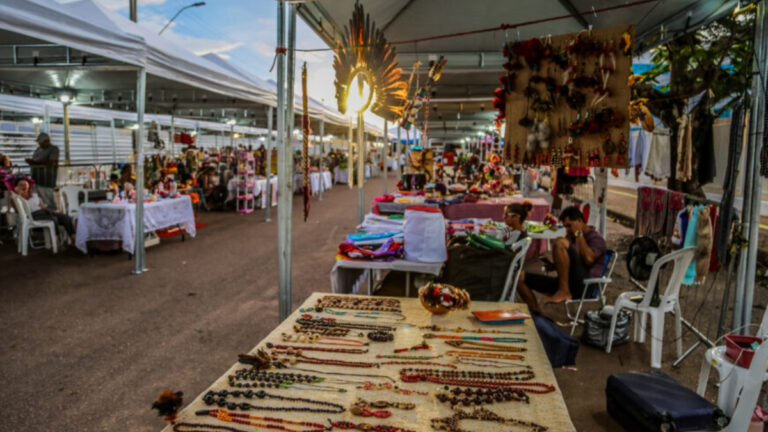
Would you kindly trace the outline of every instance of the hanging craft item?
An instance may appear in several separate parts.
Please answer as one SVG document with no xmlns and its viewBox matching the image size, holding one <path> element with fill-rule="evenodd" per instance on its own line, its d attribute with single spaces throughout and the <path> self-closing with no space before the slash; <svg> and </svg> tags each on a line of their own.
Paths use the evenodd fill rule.
<svg viewBox="0 0 768 432">
<path fill-rule="evenodd" d="M 303 135 L 302 158 L 303 190 L 304 218 L 305 223 L 308 218 L 310 207 L 310 199 L 311 195 L 310 178 L 309 142 L 311 132 L 310 123 L 310 117 L 308 111 L 307 75 L 307 65 L 305 61 L 302 68 L 302 131 Z"/>
<path fill-rule="evenodd" d="M 348 107 L 347 100 L 355 78 L 358 78 L 358 85 L 362 86 L 365 81 L 371 90 L 365 99 L 364 106 L 358 108 L 360 113 L 370 106 L 371 112 L 383 118 L 395 121 L 402 118 L 407 102 L 407 83 L 402 77 L 402 69 L 398 67 L 395 49 L 389 45 L 383 33 L 363 10 L 363 6 L 358 3 L 355 7 L 349 25 L 345 27 L 343 36 L 337 44 L 334 62 L 336 95 L 339 112 L 346 114 Z"/>
<path fill-rule="evenodd" d="M 629 103 L 630 91 L 626 84 L 631 73 L 633 28 L 622 26 L 551 37 L 537 38 L 507 44 L 502 51 L 506 59 L 500 79 L 501 86 L 494 91 L 494 108 L 498 109 L 497 122 L 507 121 L 504 155 L 505 162 L 536 166 L 545 165 L 571 167 L 625 167 L 628 161 L 628 149 L 617 137 L 621 135 L 628 136 L 628 116 L 625 110 Z"/>
<path fill-rule="evenodd" d="M 442 56 L 434 63 L 430 69 L 426 83 L 417 91 L 405 110 L 405 115 L 401 122 L 401 126 L 407 130 L 409 130 L 415 121 L 418 112 L 424 104 L 425 100 L 428 101 L 431 89 L 440 78 L 443 70 L 447 61 Z"/>
</svg>

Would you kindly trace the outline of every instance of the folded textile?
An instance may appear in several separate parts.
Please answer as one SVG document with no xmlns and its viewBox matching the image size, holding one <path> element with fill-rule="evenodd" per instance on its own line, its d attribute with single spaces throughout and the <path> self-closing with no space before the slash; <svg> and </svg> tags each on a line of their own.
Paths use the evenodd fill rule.
<svg viewBox="0 0 768 432">
<path fill-rule="evenodd" d="M 360 247 L 353 244 L 343 243 L 339 245 L 338 254 L 339 259 L 382 261 L 390 261 L 403 256 L 404 249 L 401 244 L 394 241 L 391 237 L 381 247 L 374 249 L 369 249 L 364 247 Z"/>
</svg>

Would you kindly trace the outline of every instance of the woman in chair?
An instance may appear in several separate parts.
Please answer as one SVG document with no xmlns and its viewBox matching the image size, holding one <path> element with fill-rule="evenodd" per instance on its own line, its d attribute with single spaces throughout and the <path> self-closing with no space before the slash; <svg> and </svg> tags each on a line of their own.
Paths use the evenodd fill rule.
<svg viewBox="0 0 768 432">
<path fill-rule="evenodd" d="M 73 245 L 75 240 L 75 228 L 72 219 L 67 215 L 53 211 L 45 207 L 38 195 L 32 192 L 29 182 L 25 179 L 21 179 L 17 183 L 14 190 L 16 194 L 27 201 L 31 214 L 32 220 L 50 220 L 54 222 L 58 231 L 59 226 L 63 227 L 72 240 Z"/>
<path fill-rule="evenodd" d="M 532 204 L 528 201 L 521 203 L 513 203 L 506 206 L 504 213 L 504 221 L 506 225 L 506 232 L 503 238 L 508 247 L 527 236 L 526 229 L 524 223 L 530 214 L 533 208 Z"/>
</svg>

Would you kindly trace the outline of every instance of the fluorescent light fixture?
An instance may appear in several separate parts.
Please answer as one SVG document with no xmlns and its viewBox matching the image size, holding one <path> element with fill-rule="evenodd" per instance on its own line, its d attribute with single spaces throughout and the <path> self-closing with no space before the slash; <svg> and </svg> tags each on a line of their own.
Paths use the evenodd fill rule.
<svg viewBox="0 0 768 432">
<path fill-rule="evenodd" d="M 235 119 L 231 119 L 226 122 L 226 124 L 227 124 L 231 126 L 232 126 L 236 124 L 236 120 Z"/>
<path fill-rule="evenodd" d="M 31 120 L 33 124 L 38 124 L 42 123 L 42 121 L 41 119 L 37 117 L 33 117 Z"/>
<path fill-rule="evenodd" d="M 131 124 L 130 129 L 134 130 L 138 130 L 139 128 L 139 124 L 137 123 L 132 125 Z"/>
</svg>

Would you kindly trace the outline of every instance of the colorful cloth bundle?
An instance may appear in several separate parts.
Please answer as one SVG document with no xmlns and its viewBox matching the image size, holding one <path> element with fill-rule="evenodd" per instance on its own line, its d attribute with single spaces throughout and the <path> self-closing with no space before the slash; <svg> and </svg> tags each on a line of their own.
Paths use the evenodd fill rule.
<svg viewBox="0 0 768 432">
<path fill-rule="evenodd" d="M 399 243 L 395 242 L 391 237 L 384 244 L 377 248 L 373 249 L 362 246 L 357 246 L 353 244 L 345 243 L 340 244 L 338 250 L 337 259 L 361 260 L 382 261 L 391 261 L 397 258 L 402 258 L 404 251 L 403 246 Z"/>
</svg>

